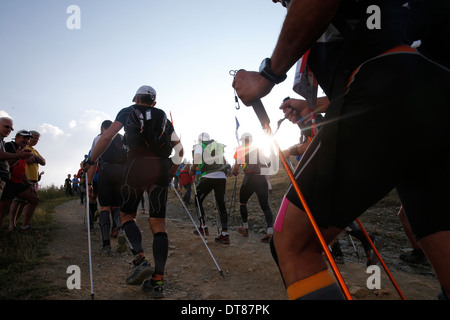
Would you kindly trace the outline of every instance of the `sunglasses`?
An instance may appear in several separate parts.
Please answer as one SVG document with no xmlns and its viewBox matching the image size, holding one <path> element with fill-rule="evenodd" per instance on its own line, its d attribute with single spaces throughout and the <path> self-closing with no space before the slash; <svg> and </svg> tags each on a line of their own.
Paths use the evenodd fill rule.
<svg viewBox="0 0 450 320">
<path fill-rule="evenodd" d="M 3 127 L 7 129 L 11 129 L 11 131 L 14 131 L 14 128 L 11 126 L 7 125 L 3 125 Z"/>
</svg>

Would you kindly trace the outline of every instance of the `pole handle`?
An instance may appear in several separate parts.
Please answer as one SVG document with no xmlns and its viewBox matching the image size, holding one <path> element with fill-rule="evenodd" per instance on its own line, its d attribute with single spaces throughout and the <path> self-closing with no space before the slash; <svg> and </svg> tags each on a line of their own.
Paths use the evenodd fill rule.
<svg viewBox="0 0 450 320">
<path fill-rule="evenodd" d="M 269 128 L 270 120 L 264 107 L 260 99 L 259 99 L 252 102 L 252 106 L 261 124 L 263 129 L 265 129 Z"/>
</svg>

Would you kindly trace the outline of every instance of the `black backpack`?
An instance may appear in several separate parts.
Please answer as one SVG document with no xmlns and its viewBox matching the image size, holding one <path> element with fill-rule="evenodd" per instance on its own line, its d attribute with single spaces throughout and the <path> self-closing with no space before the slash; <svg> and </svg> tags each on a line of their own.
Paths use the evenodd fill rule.
<svg viewBox="0 0 450 320">
<path fill-rule="evenodd" d="M 124 145 L 123 138 L 122 134 L 117 134 L 107 149 L 102 155 L 100 158 L 100 162 L 118 164 L 123 164 L 126 162 L 127 158 L 127 151 Z"/>
<path fill-rule="evenodd" d="M 130 149 L 137 148 L 146 148 L 152 154 L 162 158 L 167 158 L 171 155 L 173 147 L 171 140 L 171 135 L 173 132 L 173 128 L 164 111 L 156 108 L 139 105 L 133 105 L 125 126 L 125 140 Z"/>
</svg>

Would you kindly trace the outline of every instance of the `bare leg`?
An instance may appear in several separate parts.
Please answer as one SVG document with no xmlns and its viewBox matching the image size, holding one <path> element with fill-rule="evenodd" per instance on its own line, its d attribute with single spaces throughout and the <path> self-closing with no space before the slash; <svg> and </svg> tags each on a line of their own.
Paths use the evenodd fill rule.
<svg viewBox="0 0 450 320">
<path fill-rule="evenodd" d="M 432 265 L 435 272 L 436 276 L 446 293 L 448 298 L 450 295 L 450 270 L 448 266 L 450 255 L 450 231 L 441 231 L 425 237 L 418 241 L 429 260 Z"/>
</svg>

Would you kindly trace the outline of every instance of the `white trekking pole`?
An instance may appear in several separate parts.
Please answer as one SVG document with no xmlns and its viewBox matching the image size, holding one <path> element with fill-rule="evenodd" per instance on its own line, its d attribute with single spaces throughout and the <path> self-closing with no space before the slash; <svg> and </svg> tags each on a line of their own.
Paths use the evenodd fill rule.
<svg viewBox="0 0 450 320">
<path fill-rule="evenodd" d="M 94 300 L 94 291 L 93 282 L 92 263 L 91 244 L 90 225 L 89 204 L 89 189 L 88 178 L 88 174 L 86 171 L 86 214 L 87 224 L 88 232 L 87 230 L 88 236 L 88 243 L 89 261 L 90 275 L 91 295 L 92 300 Z"/>
<path fill-rule="evenodd" d="M 224 274 L 213 255 L 200 231 L 197 226 L 189 211 L 185 205 L 181 197 L 175 188 L 172 182 L 171 185 L 176 194 L 191 220 L 194 225 L 196 229 L 196 230 L 201 238 L 208 251 L 220 274 L 225 281 L 225 277 Z"/>
</svg>

